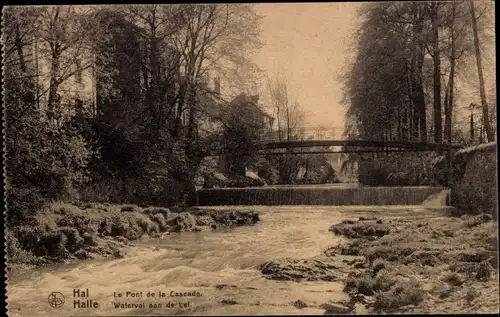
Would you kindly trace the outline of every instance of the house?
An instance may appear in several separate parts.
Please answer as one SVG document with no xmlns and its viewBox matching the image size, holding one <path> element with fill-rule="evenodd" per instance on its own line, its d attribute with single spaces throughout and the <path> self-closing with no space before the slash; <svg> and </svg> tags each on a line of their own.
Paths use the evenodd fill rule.
<svg viewBox="0 0 500 317">
<path fill-rule="evenodd" d="M 263 123 L 264 127 L 268 127 L 271 128 L 274 122 L 274 118 L 262 110 L 262 108 L 259 104 L 259 95 L 253 95 L 249 96 L 245 93 L 241 93 L 235 97 L 230 103 L 230 107 L 240 107 L 244 106 L 245 114 L 249 115 L 252 120 L 259 121 Z"/>
<path fill-rule="evenodd" d="M 244 119 L 262 126 L 266 128 L 272 126 L 274 122 L 274 118 L 263 111 L 259 103 L 259 95 L 249 95 L 241 93 L 228 102 L 221 97 L 220 90 L 220 79 L 216 78 L 213 81 L 212 93 L 204 94 L 200 102 L 199 110 L 202 114 L 198 119 L 198 127 L 199 135 L 203 137 L 207 137 L 220 134 L 223 131 L 225 122 L 229 122 L 231 114 L 235 114 L 238 119 Z M 202 162 L 198 171 L 199 179 L 212 179 L 216 174 L 222 171 L 226 171 L 227 167 L 223 156 L 219 157 L 205 157 Z M 244 174 L 248 177 L 255 178 L 257 174 L 246 169 Z M 207 90 L 210 91 L 210 85 L 207 85 Z M 199 187 L 204 181 L 200 181 Z M 265 133 L 265 128 L 261 133 Z"/>
<path fill-rule="evenodd" d="M 201 137 L 206 137 L 215 133 L 221 132 L 223 128 L 223 121 L 225 118 L 224 112 L 227 102 L 221 97 L 220 88 L 220 80 L 217 76 L 213 81 L 213 88 L 212 88 L 208 79 L 203 83 L 199 93 L 199 105 L 198 109 L 199 114 L 198 119 L 198 132 Z"/>
<path fill-rule="evenodd" d="M 274 122 L 274 118 L 262 110 L 259 104 L 259 95 L 253 95 L 249 96 L 245 93 L 241 93 L 228 102 L 223 97 L 222 99 L 220 90 L 221 86 L 220 78 L 216 77 L 213 81 L 213 88 L 210 88 L 209 80 L 203 84 L 199 101 L 200 105 L 198 110 L 201 114 L 198 118 L 198 130 L 201 136 L 207 136 L 216 133 L 221 132 L 224 126 L 224 122 L 228 122 L 230 113 L 240 113 L 244 111 L 246 118 L 255 122 L 261 122 L 266 127 L 271 127 Z"/>
</svg>

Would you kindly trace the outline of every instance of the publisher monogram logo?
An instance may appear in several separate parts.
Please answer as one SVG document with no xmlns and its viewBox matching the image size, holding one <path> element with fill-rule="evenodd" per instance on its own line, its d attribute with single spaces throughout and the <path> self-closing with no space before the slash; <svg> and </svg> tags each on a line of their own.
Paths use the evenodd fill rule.
<svg viewBox="0 0 500 317">
<path fill-rule="evenodd" d="M 63 306 L 65 302 L 65 298 L 63 294 L 59 292 L 53 292 L 49 295 L 48 300 L 48 302 L 51 307 L 55 308 L 59 308 Z"/>
</svg>

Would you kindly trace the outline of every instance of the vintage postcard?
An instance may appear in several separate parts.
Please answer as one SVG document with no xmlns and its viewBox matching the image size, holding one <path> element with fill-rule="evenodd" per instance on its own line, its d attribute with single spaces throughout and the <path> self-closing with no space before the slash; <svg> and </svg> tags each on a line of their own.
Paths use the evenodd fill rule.
<svg viewBox="0 0 500 317">
<path fill-rule="evenodd" d="M 464 1 L 176 4 L 70 5 L 4 6 L 2 12 L 2 76 L 5 199 L 4 223 L 7 315 L 11 317 L 223 315 L 446 314 L 499 313 L 495 12 L 494 1 Z"/>
</svg>

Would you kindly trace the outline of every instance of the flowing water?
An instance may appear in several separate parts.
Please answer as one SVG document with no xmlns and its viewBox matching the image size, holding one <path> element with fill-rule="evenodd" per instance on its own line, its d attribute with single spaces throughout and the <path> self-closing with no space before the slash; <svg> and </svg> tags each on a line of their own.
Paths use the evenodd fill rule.
<svg viewBox="0 0 500 317">
<path fill-rule="evenodd" d="M 9 316 L 71 316 L 112 315 L 117 316 L 138 315 L 235 315 L 274 314 L 321 314 L 325 311 L 318 306 L 331 300 L 337 301 L 348 297 L 342 292 L 343 285 L 339 282 L 304 282 L 274 281 L 265 279 L 256 268 L 262 262 L 284 257 L 301 259 L 315 256 L 329 246 L 341 242 L 341 238 L 328 231 L 331 225 L 344 219 L 360 216 L 360 210 L 381 212 L 381 208 L 353 207 L 285 206 L 276 207 L 249 206 L 236 208 L 259 211 L 262 220 L 258 225 L 217 232 L 184 233 L 167 237 L 161 240 L 153 240 L 137 243 L 134 254 L 125 258 L 105 261 L 85 261 L 68 265 L 57 265 L 11 274 L 7 288 Z M 52 309 L 48 302 L 48 296 L 53 292 L 61 292 L 65 298 L 64 306 Z M 408 213 L 426 213 L 427 209 L 390 206 L 392 210 Z M 98 302 L 99 308 L 75 308 L 75 300 L 92 305 Z M 171 297 L 171 293 L 198 292 L 200 296 L 190 297 Z M 298 309 L 291 304 L 299 299 L 309 304 L 308 308 Z M 127 308 L 114 308 L 118 304 L 132 304 Z M 75 290 L 89 297 L 74 297 Z M 162 304 L 161 308 L 148 307 L 151 304 Z M 225 284 L 223 288 L 215 286 Z M 135 305 L 144 304 L 144 308 Z"/>
<path fill-rule="evenodd" d="M 358 205 L 375 205 L 379 206 L 390 205 L 420 205 L 431 195 L 446 195 L 447 189 L 443 187 L 429 186 L 359 186 L 355 184 L 324 184 L 320 185 L 312 185 L 272 186 L 237 188 L 217 188 L 201 189 L 197 191 L 198 204 L 207 206 L 208 205 L 326 205 L 335 206 Z"/>
</svg>

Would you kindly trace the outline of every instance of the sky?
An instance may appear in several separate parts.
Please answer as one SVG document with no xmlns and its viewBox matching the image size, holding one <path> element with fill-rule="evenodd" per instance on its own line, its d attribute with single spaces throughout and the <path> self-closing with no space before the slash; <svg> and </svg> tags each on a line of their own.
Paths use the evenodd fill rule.
<svg viewBox="0 0 500 317">
<path fill-rule="evenodd" d="M 261 39 L 266 43 L 254 60 L 262 70 L 272 77 L 281 72 L 287 79 L 292 96 L 305 110 L 306 126 L 322 126 L 343 128 L 345 108 L 341 104 L 342 95 L 341 91 L 342 85 L 337 79 L 341 72 L 349 55 L 347 44 L 357 22 L 356 11 L 358 4 L 354 3 L 290 3 L 284 4 L 268 3 L 256 5 L 257 12 L 263 16 L 261 28 Z"/>
</svg>

